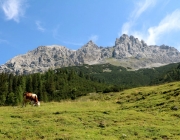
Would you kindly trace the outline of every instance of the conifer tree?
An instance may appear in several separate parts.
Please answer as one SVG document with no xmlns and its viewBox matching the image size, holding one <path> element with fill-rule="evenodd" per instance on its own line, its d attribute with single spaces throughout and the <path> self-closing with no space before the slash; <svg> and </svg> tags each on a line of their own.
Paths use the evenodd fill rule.
<svg viewBox="0 0 180 140">
<path fill-rule="evenodd" d="M 13 84 L 13 76 L 14 78 L 13 74 L 10 74 L 8 78 L 8 91 L 9 93 L 13 91 L 13 86 L 12 88 Z"/>
<path fill-rule="evenodd" d="M 8 78 L 7 74 L 1 73 L 0 76 L 0 105 L 4 105 L 6 100 L 6 98 L 8 94 L 8 85 L 7 78 Z"/>
<path fill-rule="evenodd" d="M 27 78 L 26 85 L 26 91 L 29 92 L 33 92 L 32 80 L 32 76 L 30 74 Z"/>
<path fill-rule="evenodd" d="M 22 104 L 23 100 L 23 95 L 24 91 L 22 89 L 21 85 L 19 85 L 16 90 L 15 93 L 15 100 L 14 105 Z"/>
<path fill-rule="evenodd" d="M 20 79 L 20 85 L 21 87 L 23 92 L 27 91 L 26 90 L 26 77 L 25 76 L 21 76 Z"/>
</svg>

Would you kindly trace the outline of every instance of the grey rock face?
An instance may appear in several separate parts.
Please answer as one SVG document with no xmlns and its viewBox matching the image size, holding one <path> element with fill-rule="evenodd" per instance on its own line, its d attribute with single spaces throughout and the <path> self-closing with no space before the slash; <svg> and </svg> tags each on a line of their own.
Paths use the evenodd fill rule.
<svg viewBox="0 0 180 140">
<path fill-rule="evenodd" d="M 116 65 L 120 65 L 126 67 L 130 67 L 136 69 L 148 67 L 154 67 L 163 65 L 176 62 L 180 62 L 180 52 L 175 48 L 164 45 L 158 46 L 154 45 L 148 46 L 143 40 L 139 41 L 139 39 L 134 37 L 123 34 L 121 37 L 116 39 L 114 46 L 110 47 L 99 47 L 91 41 L 90 41 L 79 49 L 75 51 L 66 48 L 66 47 L 54 45 L 50 46 L 41 46 L 32 51 L 29 52 L 23 55 L 16 56 L 3 65 L 0 66 L 0 72 L 4 72 L 18 74 L 26 74 L 46 71 L 50 68 L 52 69 L 70 66 L 85 64 L 91 64 L 110 63 Z"/>
<path fill-rule="evenodd" d="M 91 41 L 88 42 L 88 43 L 81 48 L 76 51 L 74 57 L 74 58 L 78 63 L 79 64 L 95 64 L 100 63 L 98 62 L 102 59 L 101 56 L 101 49 L 95 44 Z"/>
<path fill-rule="evenodd" d="M 146 67 L 151 67 L 151 65 L 158 64 L 158 66 L 176 62 L 180 62 L 180 54 L 178 50 L 172 47 L 171 47 L 164 45 L 159 46 L 153 45 L 148 46 L 143 40 L 141 41 L 140 41 L 132 36 L 128 37 L 127 35 L 123 34 L 120 38 L 116 39 L 116 40 L 113 53 L 113 57 L 117 59 L 121 59 L 120 61 L 126 58 L 126 59 L 130 58 L 134 58 L 139 60 L 138 65 L 140 66 L 136 66 L 137 68 Z M 146 63 L 145 64 L 142 60 L 146 61 Z M 142 63 L 139 63 L 140 62 Z"/>
<path fill-rule="evenodd" d="M 41 46 L 34 50 L 29 52 L 26 54 L 17 56 L 10 60 L 5 64 L 1 66 L 0 67 L 0 72 L 5 72 L 19 74 L 26 74 L 39 72 L 43 72 L 49 69 L 50 68 L 54 69 L 55 68 L 61 66 L 61 67 L 65 67 L 71 65 L 75 65 L 69 56 L 74 52 L 62 46 L 58 46 L 52 45 L 54 46 Z"/>
</svg>

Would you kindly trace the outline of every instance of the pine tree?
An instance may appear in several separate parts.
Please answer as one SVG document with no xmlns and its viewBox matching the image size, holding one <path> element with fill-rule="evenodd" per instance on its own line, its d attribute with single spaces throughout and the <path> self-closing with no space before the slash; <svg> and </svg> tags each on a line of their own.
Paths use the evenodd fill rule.
<svg viewBox="0 0 180 140">
<path fill-rule="evenodd" d="M 55 89 L 56 85 L 55 87 L 54 76 L 54 72 L 52 70 L 48 70 L 48 71 L 45 76 L 46 77 L 46 81 L 45 86 L 47 92 L 49 96 L 49 99 L 52 100 L 53 100 L 54 96 Z"/>
<path fill-rule="evenodd" d="M 8 78 L 7 74 L 1 73 L 0 76 L 0 105 L 4 105 L 6 100 L 6 98 L 8 94 L 8 84 L 7 80 Z"/>
<path fill-rule="evenodd" d="M 80 70 L 79 76 L 83 78 L 84 78 L 84 73 L 81 71 Z"/>
<path fill-rule="evenodd" d="M 13 80 L 12 87 L 13 91 L 15 91 L 18 85 L 18 76 L 13 76 Z"/>
<path fill-rule="evenodd" d="M 14 105 L 17 105 L 22 103 L 23 101 L 23 91 L 21 86 L 18 86 L 15 92 L 15 101 Z"/>
<path fill-rule="evenodd" d="M 8 78 L 8 91 L 9 93 L 13 91 L 13 76 L 14 78 L 13 74 L 10 74 Z"/>
<path fill-rule="evenodd" d="M 37 94 L 38 94 L 38 90 L 39 80 L 39 75 L 41 74 L 34 74 L 32 75 L 32 79 L 33 83 L 32 81 L 33 92 Z"/>
<path fill-rule="evenodd" d="M 30 74 L 27 78 L 26 85 L 26 91 L 29 92 L 33 92 L 32 80 L 32 76 Z"/>
<path fill-rule="evenodd" d="M 6 104 L 11 105 L 15 105 L 16 99 L 15 94 L 12 92 L 10 92 L 7 97 L 6 102 Z"/>
<path fill-rule="evenodd" d="M 45 99 L 43 92 L 43 86 L 42 81 L 39 81 L 39 85 L 38 88 L 39 86 L 38 96 L 39 100 L 44 101 Z"/>
<path fill-rule="evenodd" d="M 27 91 L 26 90 L 26 77 L 25 76 L 21 76 L 20 79 L 20 84 L 23 92 Z"/>
</svg>

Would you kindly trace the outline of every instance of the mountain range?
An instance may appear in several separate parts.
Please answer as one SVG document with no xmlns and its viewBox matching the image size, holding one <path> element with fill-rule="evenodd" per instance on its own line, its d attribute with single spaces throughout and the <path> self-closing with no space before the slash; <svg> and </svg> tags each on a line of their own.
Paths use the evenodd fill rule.
<svg viewBox="0 0 180 140">
<path fill-rule="evenodd" d="M 142 39 L 141 41 L 133 36 L 129 36 L 124 33 L 121 37 L 116 39 L 114 46 L 108 47 L 97 46 L 93 41 L 90 41 L 79 49 L 75 51 L 76 50 L 71 50 L 63 46 L 54 45 L 50 46 L 40 46 L 34 50 L 30 51 L 25 54 L 16 56 L 10 60 L 6 63 L 0 66 L 0 73 L 4 72 L 9 73 L 17 74 L 17 75 L 34 73 L 47 71 L 49 69 L 53 69 L 71 66 L 78 66 L 83 64 L 87 64 L 91 65 L 96 64 L 110 63 L 110 64 L 118 66 L 122 66 L 129 69 L 136 70 L 142 68 L 146 68 L 157 67 L 168 64 L 173 63 L 180 62 L 180 53 L 176 48 L 165 45 L 158 46 L 156 45 L 147 45 Z"/>
</svg>

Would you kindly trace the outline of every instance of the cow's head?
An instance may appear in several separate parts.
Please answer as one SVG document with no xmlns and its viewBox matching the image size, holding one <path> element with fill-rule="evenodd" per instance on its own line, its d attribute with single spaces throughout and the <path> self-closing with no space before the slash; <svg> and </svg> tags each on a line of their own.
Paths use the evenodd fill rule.
<svg viewBox="0 0 180 140">
<path fill-rule="evenodd" d="M 38 106 L 40 106 L 40 102 L 38 101 L 39 102 L 31 101 L 31 105 L 34 106 L 40 107 Z"/>
<path fill-rule="evenodd" d="M 36 105 L 37 106 L 39 107 L 40 106 L 40 102 L 38 101 Z"/>
</svg>

